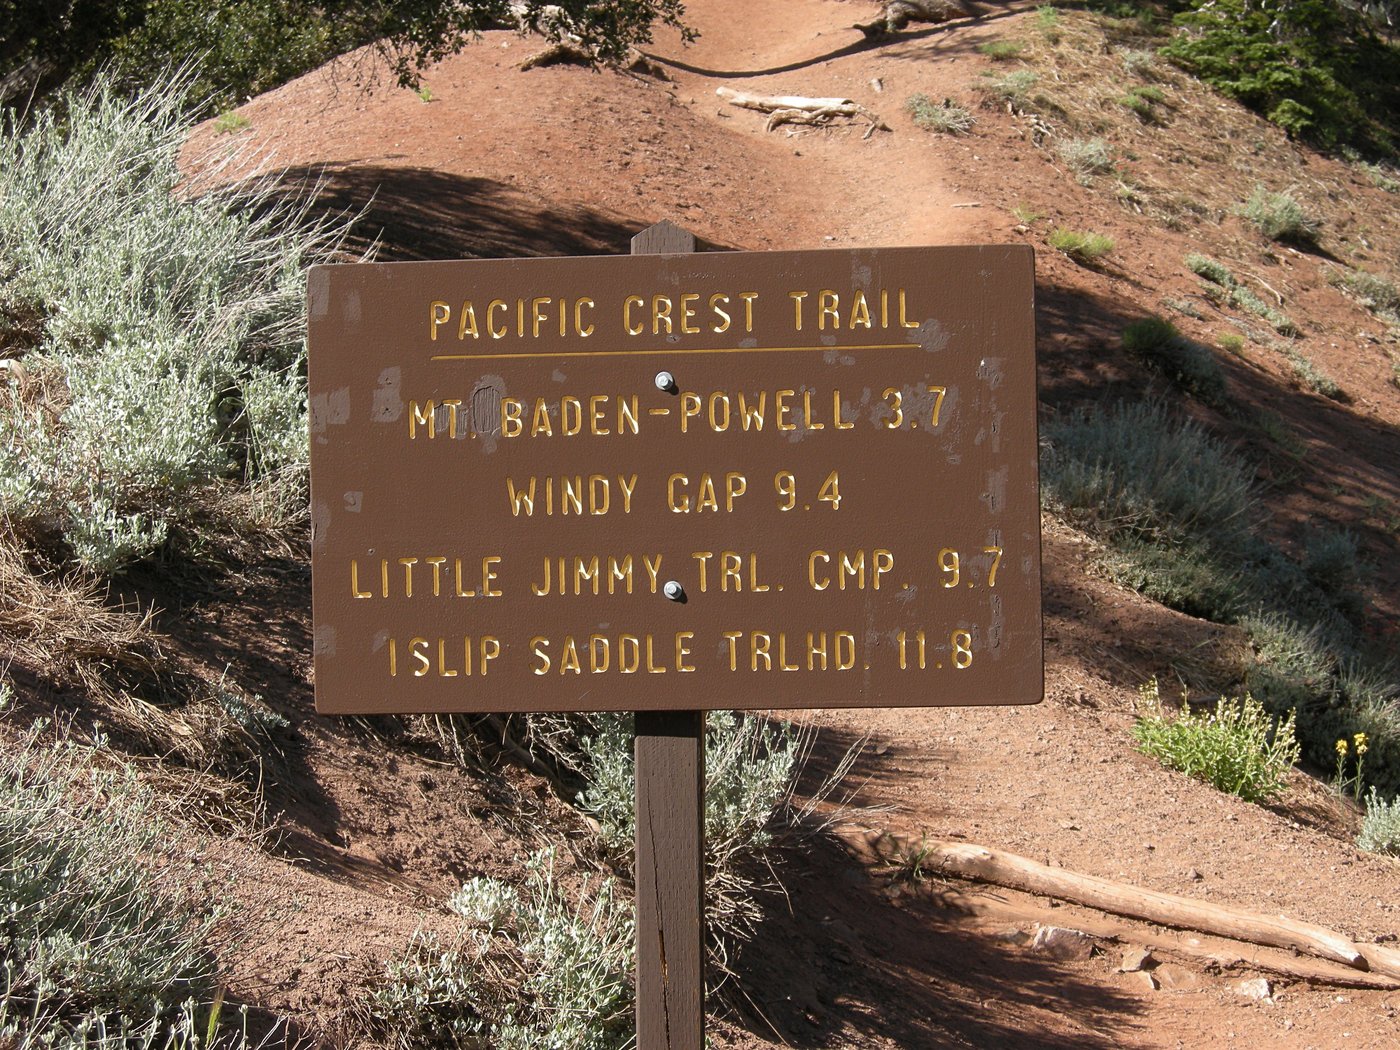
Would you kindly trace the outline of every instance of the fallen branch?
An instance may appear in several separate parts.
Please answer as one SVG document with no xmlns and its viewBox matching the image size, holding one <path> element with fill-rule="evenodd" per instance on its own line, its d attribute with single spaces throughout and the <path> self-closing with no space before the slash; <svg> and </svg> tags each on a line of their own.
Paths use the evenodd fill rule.
<svg viewBox="0 0 1400 1050">
<path fill-rule="evenodd" d="M 719 86 L 715 93 L 732 105 L 771 114 L 765 128 L 770 131 L 783 124 L 794 124 L 826 126 L 839 117 L 854 118 L 859 117 L 869 121 L 869 126 L 864 137 L 868 139 L 875 130 L 889 130 L 888 126 L 875 114 L 852 99 L 833 97 L 779 96 L 756 95 Z"/>
<path fill-rule="evenodd" d="M 1368 946 L 1364 950 L 1331 929 L 1278 916 L 1273 917 L 1138 888 L 1098 877 L 1050 867 L 1023 857 L 972 844 L 952 842 L 920 842 L 889 832 L 850 829 L 844 837 L 858 848 L 870 849 L 886 860 L 896 864 L 911 856 L 920 856 L 920 867 L 931 873 L 943 873 L 1064 900 L 1114 914 L 1222 936 L 1250 943 L 1293 950 L 1344 964 L 1355 969 L 1400 977 L 1400 953 Z"/>
</svg>

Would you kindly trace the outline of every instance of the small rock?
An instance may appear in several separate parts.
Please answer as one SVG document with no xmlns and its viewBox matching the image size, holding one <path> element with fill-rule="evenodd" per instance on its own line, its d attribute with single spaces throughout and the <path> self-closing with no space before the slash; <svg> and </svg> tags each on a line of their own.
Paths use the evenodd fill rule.
<svg viewBox="0 0 1400 1050">
<path fill-rule="evenodd" d="M 1043 952 L 1061 960 L 1078 959 L 1088 959 L 1095 948 L 1095 943 L 1092 937 L 1081 931 L 1053 926 L 1040 926 L 1037 931 L 1031 946 L 1032 951 Z"/>
<path fill-rule="evenodd" d="M 1235 993 L 1252 1000 L 1265 1000 L 1271 996 L 1272 990 L 1268 981 L 1263 978 L 1256 978 L 1242 981 L 1234 985 Z"/>
<path fill-rule="evenodd" d="M 874 91 L 878 93 L 883 92 L 883 82 L 881 78 L 877 77 L 871 80 L 870 84 Z"/>
<path fill-rule="evenodd" d="M 1135 972 L 1135 979 L 1145 986 L 1147 990 L 1152 991 L 1159 990 L 1160 984 L 1151 972 L 1143 970 Z"/>
<path fill-rule="evenodd" d="M 1147 969 L 1156 961 L 1149 948 L 1139 948 L 1125 951 L 1119 968 L 1120 972 L 1139 972 Z"/>
<path fill-rule="evenodd" d="M 1058 824 L 1062 829 L 1070 831 L 1077 831 L 1081 830 L 1080 825 L 1068 820 L 1061 820 Z"/>
<path fill-rule="evenodd" d="M 1187 870 L 1186 877 L 1192 881 L 1202 881 L 1204 877 L 1198 870 L 1193 867 Z"/>
<path fill-rule="evenodd" d="M 1173 991 L 1189 991 L 1199 989 L 1202 985 L 1202 979 L 1195 972 L 1174 964 L 1161 964 L 1153 970 L 1153 974 L 1157 979 L 1161 987 Z"/>
</svg>

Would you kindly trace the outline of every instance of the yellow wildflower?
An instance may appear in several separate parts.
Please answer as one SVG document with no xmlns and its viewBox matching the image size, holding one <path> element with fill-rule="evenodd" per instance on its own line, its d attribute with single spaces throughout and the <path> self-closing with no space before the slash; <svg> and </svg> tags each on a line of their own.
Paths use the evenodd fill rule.
<svg viewBox="0 0 1400 1050">
<path fill-rule="evenodd" d="M 1339 738 L 1335 745 L 1335 749 L 1339 756 L 1345 756 L 1348 751 L 1348 741 L 1344 738 Z"/>
<path fill-rule="evenodd" d="M 1354 741 L 1356 749 L 1358 755 L 1365 755 L 1368 745 L 1367 736 L 1364 732 L 1360 732 L 1354 735 Z"/>
</svg>

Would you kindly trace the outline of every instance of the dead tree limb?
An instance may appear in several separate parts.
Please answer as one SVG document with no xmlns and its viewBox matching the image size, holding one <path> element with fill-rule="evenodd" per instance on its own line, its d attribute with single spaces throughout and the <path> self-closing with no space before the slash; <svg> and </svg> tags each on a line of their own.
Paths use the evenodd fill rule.
<svg viewBox="0 0 1400 1050">
<path fill-rule="evenodd" d="M 939 24 L 959 18 L 969 17 L 970 12 L 955 0 L 891 0 L 883 4 L 877 17 L 869 23 L 857 23 L 854 27 L 871 39 L 901 30 L 911 23 Z"/>
<path fill-rule="evenodd" d="M 862 118 L 870 123 L 864 137 L 868 138 L 876 130 L 890 130 L 876 114 L 849 98 L 792 96 L 765 96 L 719 87 L 715 93 L 732 105 L 771 114 L 765 128 L 770 131 L 783 124 L 826 126 L 838 118 Z"/>
<path fill-rule="evenodd" d="M 1279 916 L 1269 916 L 1129 886 L 1106 879 L 1055 868 L 1012 854 L 960 842 L 920 842 L 889 832 L 851 829 L 844 837 L 859 849 L 868 849 L 892 863 L 917 854 L 922 868 L 930 873 L 944 873 L 1071 902 L 1126 917 L 1223 936 L 1244 942 L 1293 950 L 1341 963 L 1358 970 L 1376 971 L 1400 978 L 1400 954 L 1368 946 L 1366 951 L 1333 930 Z"/>
</svg>

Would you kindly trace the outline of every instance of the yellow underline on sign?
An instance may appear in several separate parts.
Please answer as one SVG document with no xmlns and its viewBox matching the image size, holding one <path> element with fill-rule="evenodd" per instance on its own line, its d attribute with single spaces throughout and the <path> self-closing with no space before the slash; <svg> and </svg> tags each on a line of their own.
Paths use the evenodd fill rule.
<svg viewBox="0 0 1400 1050">
<path fill-rule="evenodd" d="M 894 344 L 869 344 L 830 346 L 821 345 L 811 346 L 695 348 L 656 348 L 588 351 L 534 352 L 482 354 L 433 355 L 431 361 L 458 361 L 508 359 L 654 355 L 661 354 L 684 355 L 743 353 L 805 352 L 820 351 L 849 351 L 921 348 L 919 343 L 898 343 Z"/>
</svg>

